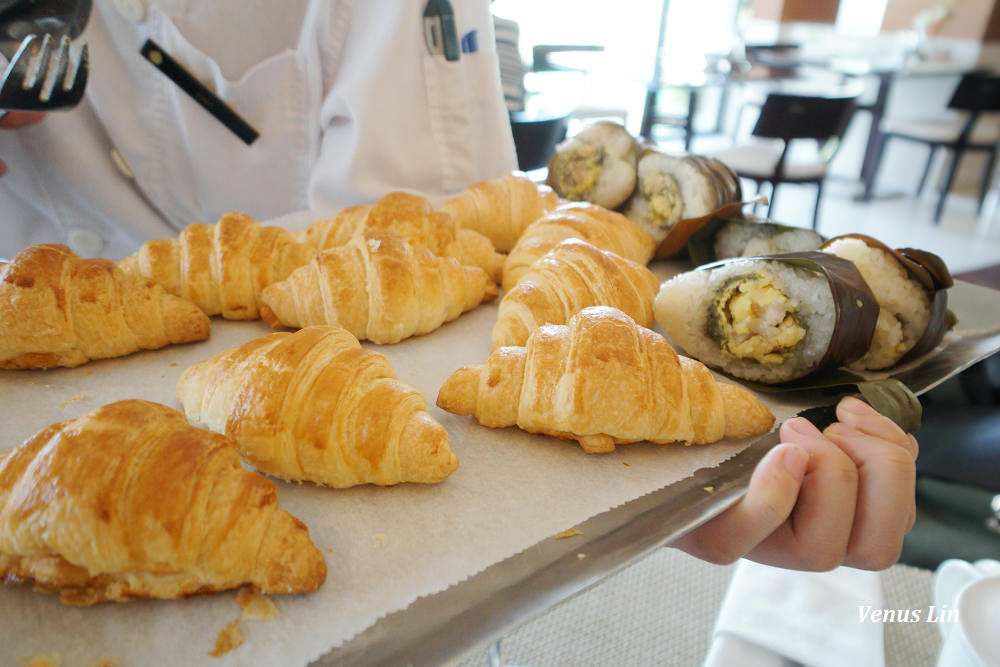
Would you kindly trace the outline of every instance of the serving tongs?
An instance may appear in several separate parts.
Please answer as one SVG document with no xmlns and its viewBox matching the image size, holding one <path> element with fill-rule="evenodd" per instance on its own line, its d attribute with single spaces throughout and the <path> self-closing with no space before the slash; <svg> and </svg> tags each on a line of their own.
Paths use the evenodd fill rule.
<svg viewBox="0 0 1000 667">
<path fill-rule="evenodd" d="M 0 109 L 41 111 L 73 107 L 82 99 L 89 72 L 87 43 L 76 48 L 72 42 L 81 34 L 89 19 L 92 8 L 92 0 L 0 0 L 0 52 L 9 60 L 0 82 Z"/>
</svg>

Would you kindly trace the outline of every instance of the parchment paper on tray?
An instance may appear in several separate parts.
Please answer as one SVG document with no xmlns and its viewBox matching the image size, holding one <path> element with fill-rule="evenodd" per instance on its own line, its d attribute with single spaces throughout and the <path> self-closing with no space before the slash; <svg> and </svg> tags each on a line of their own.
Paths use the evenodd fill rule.
<svg viewBox="0 0 1000 667">
<path fill-rule="evenodd" d="M 444 589 L 497 562 L 594 515 L 714 465 L 740 451 L 748 442 L 724 442 L 706 446 L 662 448 L 645 443 L 623 446 L 611 455 L 587 456 L 575 443 L 527 434 L 517 429 L 486 429 L 473 420 L 444 413 L 432 404 L 444 379 L 460 365 L 482 363 L 490 353 L 490 332 L 497 316 L 495 303 L 480 307 L 431 334 L 388 346 L 365 345 L 387 355 L 400 378 L 423 393 L 433 416 L 448 429 L 452 448 L 460 459 L 460 468 L 441 484 L 333 489 L 277 481 L 281 506 L 308 525 L 312 539 L 326 556 L 329 577 L 319 591 L 309 595 L 273 597 L 281 614 L 272 620 L 240 622 L 244 644 L 219 658 L 209 657 L 219 631 L 240 614 L 235 591 L 175 601 L 148 600 L 75 609 L 61 604 L 56 596 L 33 591 L 29 586 L 0 585 L 0 655 L 6 663 L 36 656 L 58 654 L 64 664 L 82 664 L 104 658 L 120 658 L 122 664 L 305 664 L 355 635 L 389 612 L 405 608 L 418 597 Z M 214 318 L 209 341 L 86 364 L 76 369 L 0 373 L 0 398 L 5 421 L 0 450 L 10 449 L 50 423 L 80 416 L 101 405 L 125 398 L 141 398 L 180 408 L 173 391 L 177 379 L 186 366 L 271 331 L 262 322 L 231 322 Z"/>
<path fill-rule="evenodd" d="M 482 363 L 490 352 L 490 332 L 496 319 L 496 302 L 480 307 L 429 335 L 388 346 L 365 345 L 388 356 L 400 378 L 424 394 L 432 415 L 446 427 L 461 467 L 441 484 L 339 490 L 276 481 L 282 507 L 307 524 L 313 540 L 324 553 L 329 568 L 326 583 L 313 595 L 274 596 L 280 615 L 270 620 L 240 621 L 244 644 L 219 658 L 209 657 L 219 631 L 241 615 L 235 591 L 175 601 L 148 600 L 83 608 L 65 607 L 56 596 L 37 593 L 27 586 L 0 585 L 0 662 L 12 663 L 35 656 L 58 654 L 65 665 L 85 664 L 97 659 L 119 658 L 122 664 L 296 665 L 309 663 L 390 613 L 405 608 L 419 597 L 437 592 L 586 519 L 691 475 L 698 468 L 715 466 L 745 448 L 749 442 L 722 442 L 706 446 L 661 448 L 644 442 L 625 446 L 608 455 L 588 456 L 573 442 L 531 435 L 516 429 L 488 430 L 471 419 L 450 415 L 433 406 L 439 386 L 460 365 Z M 174 392 L 175 381 L 187 366 L 271 331 L 264 323 L 213 320 L 210 340 L 61 370 L 0 373 L 0 408 L 5 419 L 0 450 L 10 449 L 47 424 L 81 415 L 98 406 L 125 398 L 143 398 L 179 408 Z M 762 396 L 780 421 L 803 407 L 786 396 Z M 687 266 L 661 261 L 652 266 L 662 280 Z"/>
</svg>

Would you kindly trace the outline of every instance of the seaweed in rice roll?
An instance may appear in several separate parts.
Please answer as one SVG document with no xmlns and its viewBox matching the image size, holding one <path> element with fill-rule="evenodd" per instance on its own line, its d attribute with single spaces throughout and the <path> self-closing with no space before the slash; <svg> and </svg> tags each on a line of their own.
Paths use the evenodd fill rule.
<svg viewBox="0 0 1000 667">
<path fill-rule="evenodd" d="M 857 268 L 850 262 L 822 252 L 802 252 L 765 257 L 722 260 L 676 276 L 663 284 L 653 306 L 657 323 L 664 329 L 672 343 L 703 363 L 738 378 L 772 384 L 798 379 L 821 369 L 847 364 L 862 356 L 870 345 L 879 306 Z"/>
</svg>

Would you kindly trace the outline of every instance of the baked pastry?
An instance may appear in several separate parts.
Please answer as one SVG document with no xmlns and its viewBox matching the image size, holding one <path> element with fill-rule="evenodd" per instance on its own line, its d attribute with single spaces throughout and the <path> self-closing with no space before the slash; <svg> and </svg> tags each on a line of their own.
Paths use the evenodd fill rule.
<svg viewBox="0 0 1000 667">
<path fill-rule="evenodd" d="M 7 264 L 0 264 L 0 368 L 25 369 L 78 366 L 90 360 L 122 356 L 144 349 L 157 349 L 172 343 L 182 343 L 207 339 L 211 322 L 194 304 L 165 292 L 163 288 L 147 279 L 123 274 L 112 261 L 101 259 L 82 259 L 65 246 L 42 244 L 24 249 Z"/>
<path fill-rule="evenodd" d="M 622 125 L 609 121 L 596 121 L 557 146 L 548 168 L 547 183 L 563 198 L 576 201 L 588 201 L 610 209 L 616 208 L 625 202 L 635 188 L 637 163 L 640 151 L 639 143 Z"/>
<path fill-rule="evenodd" d="M 495 283 L 499 282 L 503 259 L 487 237 L 471 229 L 464 229 L 449 212 L 435 211 L 429 200 L 422 196 L 400 192 L 392 192 L 372 204 L 349 207 L 334 218 L 313 223 L 304 233 L 302 240 L 321 250 L 342 246 L 359 233 L 367 229 L 391 231 L 401 236 L 411 244 L 425 247 L 438 256 L 454 258 L 464 265 L 479 267 L 485 271 Z"/>
<path fill-rule="evenodd" d="M 356 338 L 342 328 L 317 325 L 292 333 L 280 332 L 261 337 L 187 368 L 177 383 L 177 396 L 190 420 L 233 438 L 242 456 L 261 471 L 284 479 L 304 480 L 339 488 L 363 484 L 391 485 L 402 482 L 440 482 L 456 469 L 459 461 L 449 449 L 447 431 L 427 413 L 425 401 L 417 391 L 399 381 L 385 356 L 362 348 Z"/>
<path fill-rule="evenodd" d="M 493 351 L 485 365 L 462 367 L 448 378 L 438 394 L 437 405 L 450 413 L 473 416 L 483 425 L 491 427 L 517 426 L 526 431 L 577 440 L 587 454 L 612 452 L 617 444 L 637 442 L 700 444 L 714 442 L 724 437 L 741 438 L 765 433 L 773 426 L 774 416 L 744 387 L 717 382 L 702 363 L 678 355 L 662 336 L 637 324 L 618 309 L 599 306 L 583 309 L 565 325 L 547 325 L 533 331 L 525 347 L 502 347 Z"/>
<path fill-rule="evenodd" d="M 148 401 L 126 400 L 103 406 L 80 418 L 46 427 L 16 449 L 0 454 L 0 578 L 10 582 L 26 582 L 61 594 L 63 603 L 78 605 L 143 598 L 177 598 L 252 584 L 265 593 L 299 593 L 316 590 L 326 578 L 324 557 L 311 541 L 306 526 L 279 508 L 275 485 L 262 476 L 244 469 L 231 442 L 225 437 L 191 426 L 179 411 Z"/>
<path fill-rule="evenodd" d="M 511 250 L 526 227 L 559 204 L 559 198 L 548 185 L 533 183 L 524 172 L 514 172 L 499 178 L 474 184 L 446 202 L 441 209 L 451 214 L 462 227 L 474 230 L 488 237 L 498 251 L 507 252 Z"/>
<path fill-rule="evenodd" d="M 543 324 L 566 324 L 573 315 L 586 307 L 600 305 L 618 308 L 642 326 L 649 327 L 654 323 L 653 304 L 660 285 L 656 276 L 645 266 L 599 249 L 579 239 L 565 239 L 535 262 L 511 291 L 505 294 L 499 305 L 498 320 L 492 331 L 493 347 L 524 345 L 532 331 Z"/>
<path fill-rule="evenodd" d="M 267 287 L 261 297 L 261 316 L 275 328 L 286 327 L 299 328 L 320 324 L 340 325 L 359 338 L 378 343 L 394 343 L 408 337 L 427 333 L 497 295 L 496 285 L 480 268 L 460 265 L 456 260 L 437 256 L 425 248 L 408 244 L 402 237 L 387 231 L 369 229 L 356 236 L 346 245 L 321 252 L 314 260 L 292 273 L 286 280 Z"/>
<path fill-rule="evenodd" d="M 145 243 L 138 252 L 122 260 L 119 264 L 126 272 L 150 278 L 162 285 L 171 293 L 191 300 L 209 316 L 218 315 L 231 320 L 251 320 L 259 318 L 258 303 L 260 292 L 268 285 L 283 279 L 293 270 L 309 261 L 317 253 L 315 248 L 297 241 L 293 233 L 277 227 L 262 225 L 251 217 L 241 213 L 227 213 L 214 225 L 199 223 L 189 224 L 176 239 L 153 240 Z"/>
<path fill-rule="evenodd" d="M 561 241 L 567 238 L 576 238 L 586 241 L 590 244 L 641 264 L 647 264 L 652 257 L 655 249 L 655 241 L 635 223 L 619 213 L 588 202 L 571 202 L 561 204 L 527 228 L 504 262 L 502 286 L 505 292 L 510 291 L 532 264 Z"/>
</svg>

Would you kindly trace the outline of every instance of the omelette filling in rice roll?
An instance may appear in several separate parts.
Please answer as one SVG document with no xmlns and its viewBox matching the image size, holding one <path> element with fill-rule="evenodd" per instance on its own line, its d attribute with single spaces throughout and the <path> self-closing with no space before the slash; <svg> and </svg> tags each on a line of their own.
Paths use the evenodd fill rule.
<svg viewBox="0 0 1000 667">
<path fill-rule="evenodd" d="M 674 345 L 705 364 L 739 378 L 766 383 L 779 383 L 797 379 L 823 368 L 840 365 L 857 359 L 868 349 L 877 316 L 877 302 L 852 263 L 817 251 L 718 262 L 678 275 L 662 285 L 654 306 L 656 319 Z"/>
</svg>

